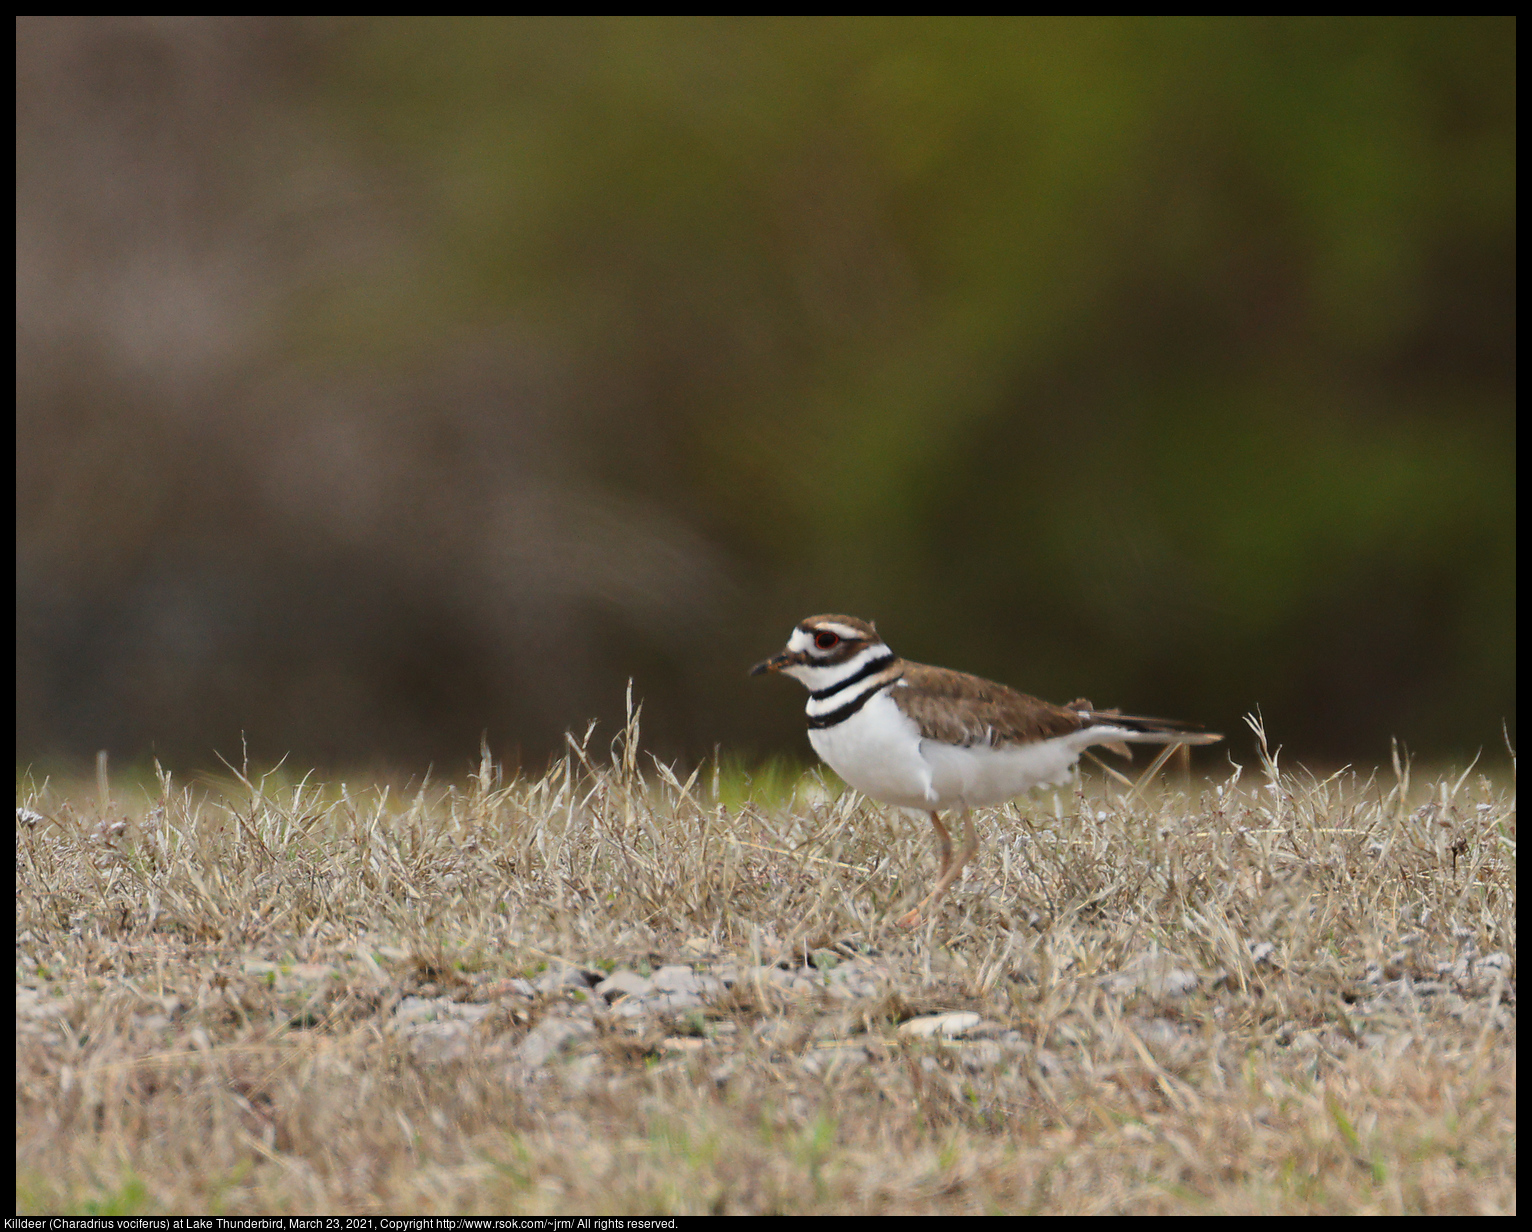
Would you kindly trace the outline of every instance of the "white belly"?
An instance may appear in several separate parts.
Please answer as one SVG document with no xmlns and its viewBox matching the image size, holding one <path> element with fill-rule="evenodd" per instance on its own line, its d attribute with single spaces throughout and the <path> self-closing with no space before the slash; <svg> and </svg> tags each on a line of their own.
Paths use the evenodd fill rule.
<svg viewBox="0 0 1532 1232">
<path fill-rule="evenodd" d="M 1000 804 L 1036 787 L 1063 785 L 1071 780 L 1080 749 L 1065 737 L 1030 745 L 993 748 L 982 746 L 956 747 L 927 740 L 921 743 L 921 753 L 930 767 L 933 787 L 943 807 L 980 807 Z"/>
<path fill-rule="evenodd" d="M 880 802 L 908 808 L 935 809 L 978 807 L 1000 804 L 1037 786 L 1067 784 L 1082 748 L 1093 741 L 1083 733 L 1021 747 L 958 747 L 921 739 L 916 725 L 885 695 L 872 698 L 859 712 L 834 727 L 808 731 L 815 752 L 851 786 Z"/>
<path fill-rule="evenodd" d="M 886 695 L 875 696 L 850 718 L 832 727 L 809 730 L 809 739 L 817 754 L 852 787 L 881 802 L 913 808 L 942 807 L 932 793 L 930 768 L 921 755 L 919 729 Z"/>
</svg>

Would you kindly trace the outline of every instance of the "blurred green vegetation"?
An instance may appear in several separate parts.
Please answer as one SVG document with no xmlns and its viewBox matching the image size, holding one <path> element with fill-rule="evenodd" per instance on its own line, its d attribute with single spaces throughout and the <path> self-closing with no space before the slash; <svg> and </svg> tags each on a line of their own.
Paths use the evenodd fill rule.
<svg viewBox="0 0 1532 1232">
<path fill-rule="evenodd" d="M 381 20 L 352 29 L 329 99 L 378 161 L 406 169 L 429 240 L 415 265 L 345 292 L 369 308 L 302 318 L 303 345 L 400 364 L 463 326 L 514 313 L 571 353 L 640 388 L 601 465 L 622 485 L 665 494 L 762 571 L 764 633 L 827 606 L 875 616 L 904 652 L 987 671 L 1059 698 L 1089 686 L 1230 722 L 1256 702 L 1294 725 L 1300 746 L 1339 752 L 1397 729 L 1436 749 L 1492 741 L 1514 708 L 1514 25 L 1512 19 L 1427 18 Z"/>
<path fill-rule="evenodd" d="M 531 767 L 595 712 L 621 720 L 621 681 L 637 686 L 657 749 L 696 760 L 720 743 L 749 756 L 804 752 L 799 696 L 742 672 L 811 611 L 848 611 L 875 620 L 895 649 L 1061 700 L 1084 695 L 1104 705 L 1201 721 L 1245 739 L 1240 716 L 1259 706 L 1276 741 L 1317 763 L 1385 760 L 1391 735 L 1433 758 L 1500 749 L 1504 721 L 1515 735 L 1515 19 L 1499 18 L 281 18 L 259 28 L 278 69 L 253 71 L 247 97 L 285 99 L 299 118 L 237 141 L 218 127 L 243 113 L 206 106 L 207 142 L 237 170 L 225 195 L 257 196 L 266 254 L 285 240 L 283 208 L 332 227 L 258 304 L 271 338 L 239 360 L 239 373 L 277 373 L 243 423 L 211 382 L 205 420 L 225 415 L 226 466 L 267 468 L 244 486 L 215 477 L 209 503 L 255 493 L 196 539 L 186 504 L 131 492 L 97 519 L 77 511 L 106 485 L 80 482 L 67 530 L 32 528 L 48 507 L 23 492 L 22 597 L 65 593 L 42 562 L 141 524 L 145 576 L 199 577 L 183 606 L 191 629 L 248 627 L 233 651 L 212 632 L 207 651 L 163 674 L 158 716 L 128 722 L 139 686 L 115 685 L 86 712 L 92 647 L 132 644 L 102 617 L 57 618 L 20 649 L 19 751 L 230 747 L 248 729 L 266 757 L 391 758 L 460 766 L 488 728 Z M 51 148 L 24 107 L 19 179 Z M 103 550 L 79 609 L 96 613 L 108 599 Z M 145 494 L 172 448 L 125 468 Z M 252 26 L 212 25 L 224 40 L 256 43 Z M 162 679 L 147 657 L 112 680 Z M 50 705 L 81 712 L 49 727 Z"/>
<path fill-rule="evenodd" d="M 824 768 L 809 768 L 802 759 L 790 757 L 772 757 L 759 764 L 748 764 L 737 756 L 722 757 L 714 767 L 705 768 L 704 782 L 710 782 L 709 797 L 733 813 L 751 802 L 767 807 L 779 807 L 820 797 L 832 798 L 845 789 L 837 776 Z"/>
</svg>

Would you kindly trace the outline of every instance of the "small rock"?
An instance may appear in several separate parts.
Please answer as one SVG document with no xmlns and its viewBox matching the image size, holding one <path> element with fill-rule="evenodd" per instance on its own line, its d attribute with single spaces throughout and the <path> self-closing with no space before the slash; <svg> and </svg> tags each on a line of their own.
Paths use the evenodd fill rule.
<svg viewBox="0 0 1532 1232">
<path fill-rule="evenodd" d="M 661 991 L 702 995 L 716 995 L 724 991 L 724 983 L 716 977 L 709 974 L 696 972 L 692 968 L 678 965 L 661 967 L 653 977 L 654 986 Z"/>
<path fill-rule="evenodd" d="M 418 1060 L 438 1063 L 460 1059 L 468 1052 L 472 1041 L 473 1024 L 462 1019 L 418 1024 L 410 1028 L 407 1033 L 409 1052 Z"/>
<path fill-rule="evenodd" d="M 606 978 L 602 973 L 588 970 L 569 964 L 565 964 L 545 971 L 533 983 L 538 991 L 547 993 L 569 988 L 584 990 L 592 989 Z"/>
<path fill-rule="evenodd" d="M 658 991 L 646 996 L 625 997 L 612 1007 L 612 1013 L 623 1018 L 634 1018 L 650 1015 L 672 1014 L 703 1008 L 704 1001 L 695 994 L 686 992 L 664 992 Z"/>
<path fill-rule="evenodd" d="M 656 986 L 656 981 L 642 976 L 630 970 L 618 970 L 595 986 L 595 991 L 610 1003 L 622 998 L 643 997 L 653 992 Z"/>
<path fill-rule="evenodd" d="M 861 959 L 844 962 L 827 973 L 827 985 L 833 995 L 840 991 L 858 999 L 876 995 L 880 984 L 886 977 L 886 972 Z"/>
<path fill-rule="evenodd" d="M 900 1024 L 898 1034 L 920 1038 L 928 1038 L 940 1035 L 944 1038 L 958 1038 L 969 1034 L 984 1021 L 978 1013 L 960 1011 L 914 1018 Z"/>
<path fill-rule="evenodd" d="M 405 1027 L 418 1024 L 442 1021 L 464 1021 L 471 1024 L 482 1019 L 494 1010 L 494 1006 L 488 1004 L 455 1002 L 447 998 L 425 998 L 410 996 L 402 999 L 394 1012 L 395 1027 Z"/>
<path fill-rule="evenodd" d="M 1199 981 L 1195 974 L 1186 970 L 1177 968 L 1152 976 L 1145 984 L 1145 990 L 1155 997 L 1176 997 L 1188 994 L 1196 989 Z"/>
<path fill-rule="evenodd" d="M 699 987 L 697 976 L 690 966 L 668 965 L 660 968 L 655 972 L 653 978 L 654 986 L 660 990 L 670 992 L 696 992 Z"/>
<path fill-rule="evenodd" d="M 595 1028 L 591 1023 L 581 1020 L 562 1017 L 548 1017 L 539 1022 L 517 1047 L 515 1055 L 517 1061 L 528 1070 L 536 1069 L 544 1064 L 553 1056 L 571 1043 L 595 1034 Z"/>
</svg>

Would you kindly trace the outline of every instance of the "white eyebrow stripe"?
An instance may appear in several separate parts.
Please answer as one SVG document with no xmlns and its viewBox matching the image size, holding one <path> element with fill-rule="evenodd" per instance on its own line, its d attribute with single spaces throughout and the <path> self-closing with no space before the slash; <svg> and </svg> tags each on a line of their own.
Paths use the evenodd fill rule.
<svg viewBox="0 0 1532 1232">
<path fill-rule="evenodd" d="M 832 622 L 828 622 L 815 627 L 819 629 L 833 631 L 846 640 L 862 640 L 865 635 L 859 631 L 848 626 Z"/>
</svg>

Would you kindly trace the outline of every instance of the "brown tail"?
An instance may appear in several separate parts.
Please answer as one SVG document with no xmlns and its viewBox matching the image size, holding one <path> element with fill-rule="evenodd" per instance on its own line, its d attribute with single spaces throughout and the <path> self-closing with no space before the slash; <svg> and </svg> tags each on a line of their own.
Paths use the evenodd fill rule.
<svg viewBox="0 0 1532 1232">
<path fill-rule="evenodd" d="M 1110 724 L 1133 734 L 1122 737 L 1122 742 L 1114 742 L 1103 746 L 1126 757 L 1130 754 L 1124 742 L 1171 744 L 1204 745 L 1222 741 L 1222 733 L 1209 732 L 1195 724 L 1151 717 L 1126 715 L 1116 709 L 1096 709 L 1087 699 L 1078 699 L 1068 705 L 1088 723 Z"/>
</svg>

